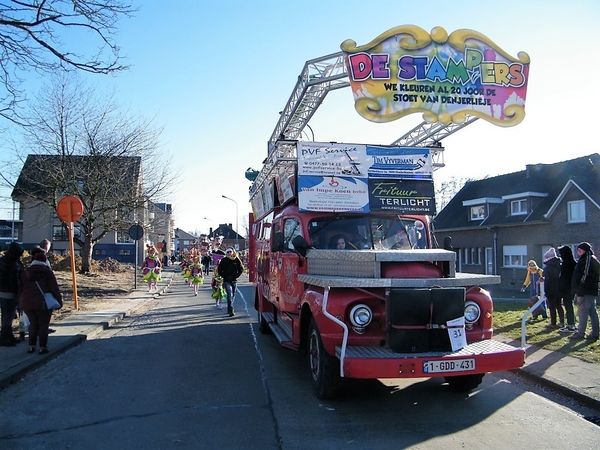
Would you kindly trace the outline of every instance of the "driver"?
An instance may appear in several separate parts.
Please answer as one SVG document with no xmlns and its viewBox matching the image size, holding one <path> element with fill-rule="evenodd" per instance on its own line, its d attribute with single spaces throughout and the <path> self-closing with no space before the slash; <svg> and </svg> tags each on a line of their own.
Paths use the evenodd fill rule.
<svg viewBox="0 0 600 450">
<path fill-rule="evenodd" d="M 333 236 L 332 236 L 328 244 L 328 249 L 334 249 L 343 250 L 347 248 L 348 247 L 346 239 L 342 234 L 337 234 Z"/>
</svg>

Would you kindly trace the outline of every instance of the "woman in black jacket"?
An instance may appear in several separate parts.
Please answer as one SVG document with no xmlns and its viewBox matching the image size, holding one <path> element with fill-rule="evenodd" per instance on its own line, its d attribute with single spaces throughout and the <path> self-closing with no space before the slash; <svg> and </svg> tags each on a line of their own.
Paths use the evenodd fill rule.
<svg viewBox="0 0 600 450">
<path fill-rule="evenodd" d="M 564 306 L 566 318 L 566 327 L 557 330 L 562 333 L 571 333 L 576 331 L 575 324 L 575 318 L 573 304 L 574 293 L 572 291 L 572 282 L 573 274 L 576 264 L 573 254 L 570 246 L 561 246 L 558 250 L 562 260 L 559 281 L 559 288 L 563 306 Z"/>
<path fill-rule="evenodd" d="M 561 262 L 556 253 L 555 249 L 552 247 L 544 254 L 544 261 L 543 274 L 545 293 L 550 313 L 550 324 L 547 324 L 545 328 L 548 330 L 564 327 L 564 311 L 561 302 L 561 296 L 559 286 L 559 281 L 561 266 Z M 558 316 L 558 324 L 557 321 L 557 314 Z"/>
</svg>

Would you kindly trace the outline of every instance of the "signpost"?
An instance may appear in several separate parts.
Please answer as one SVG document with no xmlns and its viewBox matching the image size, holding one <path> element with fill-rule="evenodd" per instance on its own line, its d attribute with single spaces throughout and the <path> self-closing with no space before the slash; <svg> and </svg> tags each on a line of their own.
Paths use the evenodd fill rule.
<svg viewBox="0 0 600 450">
<path fill-rule="evenodd" d="M 137 224 L 132 225 L 128 231 L 130 238 L 135 241 L 135 256 L 134 279 L 134 289 L 137 289 L 137 278 L 138 256 L 138 241 L 142 238 L 144 234 L 144 230 L 142 226 L 136 223 Z"/>
<path fill-rule="evenodd" d="M 78 303 L 75 268 L 75 259 L 73 237 L 73 223 L 81 218 L 84 210 L 82 201 L 78 198 L 74 196 L 66 196 L 59 201 L 56 209 L 58 218 L 67 224 L 70 246 L 71 266 L 73 290 L 74 309 L 78 310 Z"/>
</svg>

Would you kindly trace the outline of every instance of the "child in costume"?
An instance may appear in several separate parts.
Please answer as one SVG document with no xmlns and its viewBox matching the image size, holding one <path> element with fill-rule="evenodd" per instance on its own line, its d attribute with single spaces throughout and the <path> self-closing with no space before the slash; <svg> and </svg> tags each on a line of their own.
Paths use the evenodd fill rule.
<svg viewBox="0 0 600 450">
<path fill-rule="evenodd" d="M 191 257 L 189 253 L 187 253 L 182 256 L 182 260 L 180 265 L 182 269 L 181 273 L 183 278 L 187 284 L 191 286 L 191 271 L 190 267 L 192 263 Z"/>
<path fill-rule="evenodd" d="M 218 273 L 218 267 L 215 267 L 211 283 L 212 293 L 211 297 L 216 301 L 216 308 L 222 309 L 221 302 L 226 296 L 226 292 L 223 286 L 223 279 Z"/>
<path fill-rule="evenodd" d="M 194 289 L 194 296 L 198 295 L 199 284 L 203 284 L 203 271 L 199 256 L 195 255 L 193 259 L 192 264 L 189 266 L 191 278 L 191 283 Z"/>
<path fill-rule="evenodd" d="M 527 273 L 522 287 L 521 292 L 524 292 L 529 286 L 530 292 L 530 298 L 536 297 L 540 295 L 539 288 L 540 278 L 544 277 L 543 276 L 543 270 L 537 266 L 536 260 L 528 260 Z M 534 312 L 533 316 L 532 316 L 534 320 L 537 319 L 538 313 L 542 315 L 543 319 L 547 319 L 547 314 L 545 301 L 540 304 L 540 306 Z"/>
<path fill-rule="evenodd" d="M 147 247 L 147 255 L 143 262 L 142 261 L 141 269 L 143 276 L 143 281 L 148 284 L 148 292 L 152 292 L 152 290 L 157 290 L 157 284 L 161 279 L 161 269 L 162 265 L 156 249 L 154 246 L 149 244 Z"/>
</svg>

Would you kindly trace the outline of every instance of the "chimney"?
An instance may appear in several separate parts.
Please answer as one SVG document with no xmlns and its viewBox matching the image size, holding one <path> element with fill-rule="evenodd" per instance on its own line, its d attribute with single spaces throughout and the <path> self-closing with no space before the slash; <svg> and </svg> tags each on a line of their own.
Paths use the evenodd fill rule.
<svg viewBox="0 0 600 450">
<path fill-rule="evenodd" d="M 532 177 L 537 170 L 537 165 L 533 164 L 527 164 L 526 167 L 526 178 L 528 178 Z"/>
</svg>

